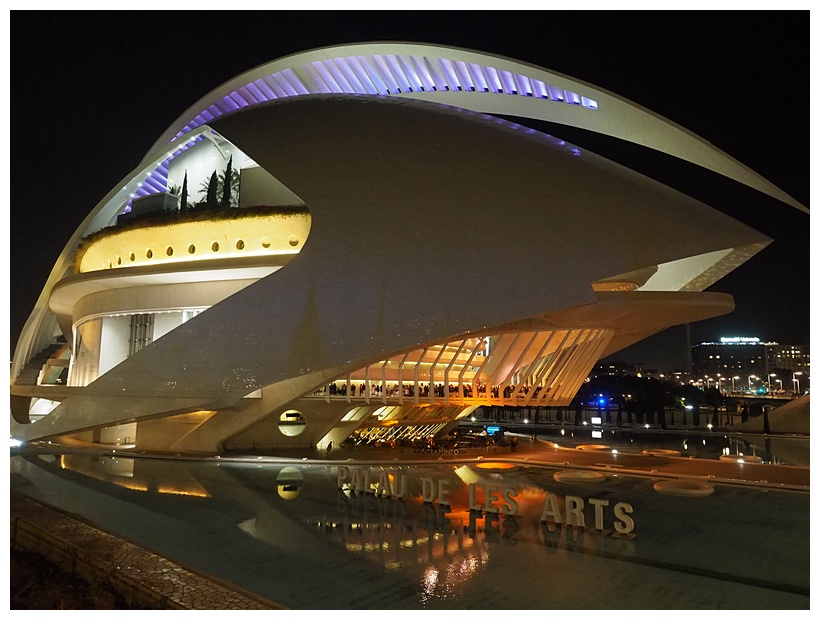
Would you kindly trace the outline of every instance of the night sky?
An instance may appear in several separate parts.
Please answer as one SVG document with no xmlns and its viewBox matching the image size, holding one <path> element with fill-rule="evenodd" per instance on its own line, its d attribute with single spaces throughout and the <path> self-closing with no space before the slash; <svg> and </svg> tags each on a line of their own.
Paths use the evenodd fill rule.
<svg viewBox="0 0 820 620">
<path fill-rule="evenodd" d="M 10 176 L 12 200 L 10 214 L 10 352 L 63 246 L 94 205 L 135 166 L 160 134 L 194 101 L 241 72 L 285 55 L 323 46 L 370 41 L 414 41 L 471 48 L 536 64 L 609 90 L 670 119 L 714 144 L 809 207 L 809 12 L 618 12 L 228 12 L 59 13 L 14 11 L 10 15 Z M 809 216 L 738 184 L 634 147 L 550 126 L 550 132 L 629 165 L 643 166 L 642 171 L 732 215 L 775 239 L 766 249 L 708 290 L 733 293 L 737 308 L 731 315 L 691 325 L 691 344 L 730 335 L 753 336 L 785 343 L 809 342 Z M 685 368 L 686 332 L 677 326 L 616 356 L 662 369 Z"/>
</svg>

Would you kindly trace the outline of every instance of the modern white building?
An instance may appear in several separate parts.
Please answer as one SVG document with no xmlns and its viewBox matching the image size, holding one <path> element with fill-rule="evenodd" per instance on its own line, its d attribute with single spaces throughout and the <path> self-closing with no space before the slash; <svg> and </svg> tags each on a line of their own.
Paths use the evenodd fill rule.
<svg viewBox="0 0 820 620">
<path fill-rule="evenodd" d="M 710 169 L 805 211 L 803 206 L 745 166 L 674 123 L 595 86 L 519 61 L 456 48 L 400 43 L 374 43 L 320 49 L 273 61 L 232 79 L 195 103 L 161 136 L 135 169 L 94 206 L 61 253 L 17 344 L 12 365 L 12 436 L 163 451 L 211 452 L 327 445 L 355 433 L 370 439 L 405 439 L 444 432 L 481 404 L 543 407 L 568 405 L 596 361 L 669 326 L 722 315 L 733 310 L 732 296 L 705 290 L 761 250 L 772 240 L 706 205 L 606 159 L 498 115 L 549 121 L 631 141 Z M 210 205 L 176 211 L 208 200 L 207 185 L 217 178 Z"/>
</svg>

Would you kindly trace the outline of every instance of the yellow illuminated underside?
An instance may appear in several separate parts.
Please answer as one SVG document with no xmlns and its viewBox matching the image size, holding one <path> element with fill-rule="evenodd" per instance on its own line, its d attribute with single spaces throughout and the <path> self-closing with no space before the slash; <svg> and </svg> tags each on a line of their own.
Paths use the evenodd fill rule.
<svg viewBox="0 0 820 620">
<path fill-rule="evenodd" d="M 182 222 L 171 219 L 159 221 L 156 225 L 137 228 L 115 229 L 89 242 L 75 257 L 75 270 L 80 273 L 109 269 L 181 262 L 224 259 L 230 257 L 269 256 L 298 253 L 309 234 L 311 222 L 310 214 L 261 214 L 233 219 L 220 218 Z"/>
</svg>

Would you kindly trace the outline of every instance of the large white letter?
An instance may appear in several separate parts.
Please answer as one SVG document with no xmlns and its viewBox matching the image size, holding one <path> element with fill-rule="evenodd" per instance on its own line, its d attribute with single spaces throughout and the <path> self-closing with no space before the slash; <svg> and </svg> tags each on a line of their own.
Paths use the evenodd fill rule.
<svg viewBox="0 0 820 620">
<path fill-rule="evenodd" d="M 633 531 L 635 524 L 632 518 L 625 513 L 632 513 L 634 508 L 628 503 L 624 502 L 620 502 L 614 506 L 614 513 L 616 518 L 624 523 L 614 522 L 614 528 L 618 533 L 627 534 Z"/>
<path fill-rule="evenodd" d="M 566 505 L 566 516 L 567 524 L 571 525 L 575 525 L 579 527 L 584 527 L 585 523 L 583 511 L 584 505 L 584 500 L 580 497 L 567 495 L 565 499 Z"/>
<path fill-rule="evenodd" d="M 542 522 L 546 522 L 548 517 L 552 517 L 555 523 L 562 523 L 563 520 L 554 494 L 547 492 L 542 512 L 541 519 Z"/>
<path fill-rule="evenodd" d="M 485 490 L 484 504 L 484 508 L 486 512 L 498 513 L 498 508 L 492 504 L 494 500 L 498 499 L 498 496 L 494 493 L 498 490 L 493 487 L 486 487 Z"/>
<path fill-rule="evenodd" d="M 438 503 L 441 505 L 450 505 L 450 501 L 448 497 L 450 491 L 448 487 L 450 482 L 446 480 L 438 480 Z"/>
<path fill-rule="evenodd" d="M 348 466 L 339 466 L 337 472 L 337 486 L 342 489 L 343 482 L 347 479 L 349 472 Z"/>
<path fill-rule="evenodd" d="M 516 491 L 511 488 L 505 488 L 502 492 L 502 499 L 506 502 L 502 507 L 503 513 L 507 515 L 516 515 L 518 508 L 518 504 L 516 500 Z"/>
<path fill-rule="evenodd" d="M 476 490 L 477 486 L 474 482 L 469 485 L 469 510 L 474 511 L 482 511 L 482 506 L 476 503 Z"/>
<path fill-rule="evenodd" d="M 389 479 L 388 475 L 386 471 L 382 471 L 379 480 L 376 495 L 379 496 L 383 494 L 390 495 L 390 486 Z"/>
<path fill-rule="evenodd" d="M 394 485 L 393 496 L 400 499 L 406 494 L 407 486 L 407 478 L 406 474 L 394 474 Z"/>
<path fill-rule="evenodd" d="M 431 478 L 422 478 L 422 498 L 423 502 L 427 503 L 431 503 L 435 499 L 436 487 L 434 480 Z"/>
<path fill-rule="evenodd" d="M 609 504 L 609 500 L 604 500 L 591 498 L 587 501 L 595 507 L 595 528 L 598 530 L 604 530 L 603 519 L 603 507 L 608 506 Z"/>
<path fill-rule="evenodd" d="M 352 472 L 350 484 L 350 489 L 361 493 L 361 484 L 362 486 L 361 477 L 361 473 L 362 473 L 360 468 L 353 468 Z"/>
</svg>

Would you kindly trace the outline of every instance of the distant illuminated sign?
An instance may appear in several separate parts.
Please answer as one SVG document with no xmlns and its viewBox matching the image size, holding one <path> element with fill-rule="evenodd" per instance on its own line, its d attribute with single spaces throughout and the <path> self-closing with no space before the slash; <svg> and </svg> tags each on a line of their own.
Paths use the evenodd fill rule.
<svg viewBox="0 0 820 620">
<path fill-rule="evenodd" d="M 748 344 L 758 343 L 760 342 L 759 338 L 755 337 L 721 337 L 720 341 L 724 344 L 735 344 L 739 343 Z"/>
<path fill-rule="evenodd" d="M 500 427 L 496 426 L 489 426 L 485 429 L 488 435 L 496 433 L 500 430 Z"/>
</svg>

